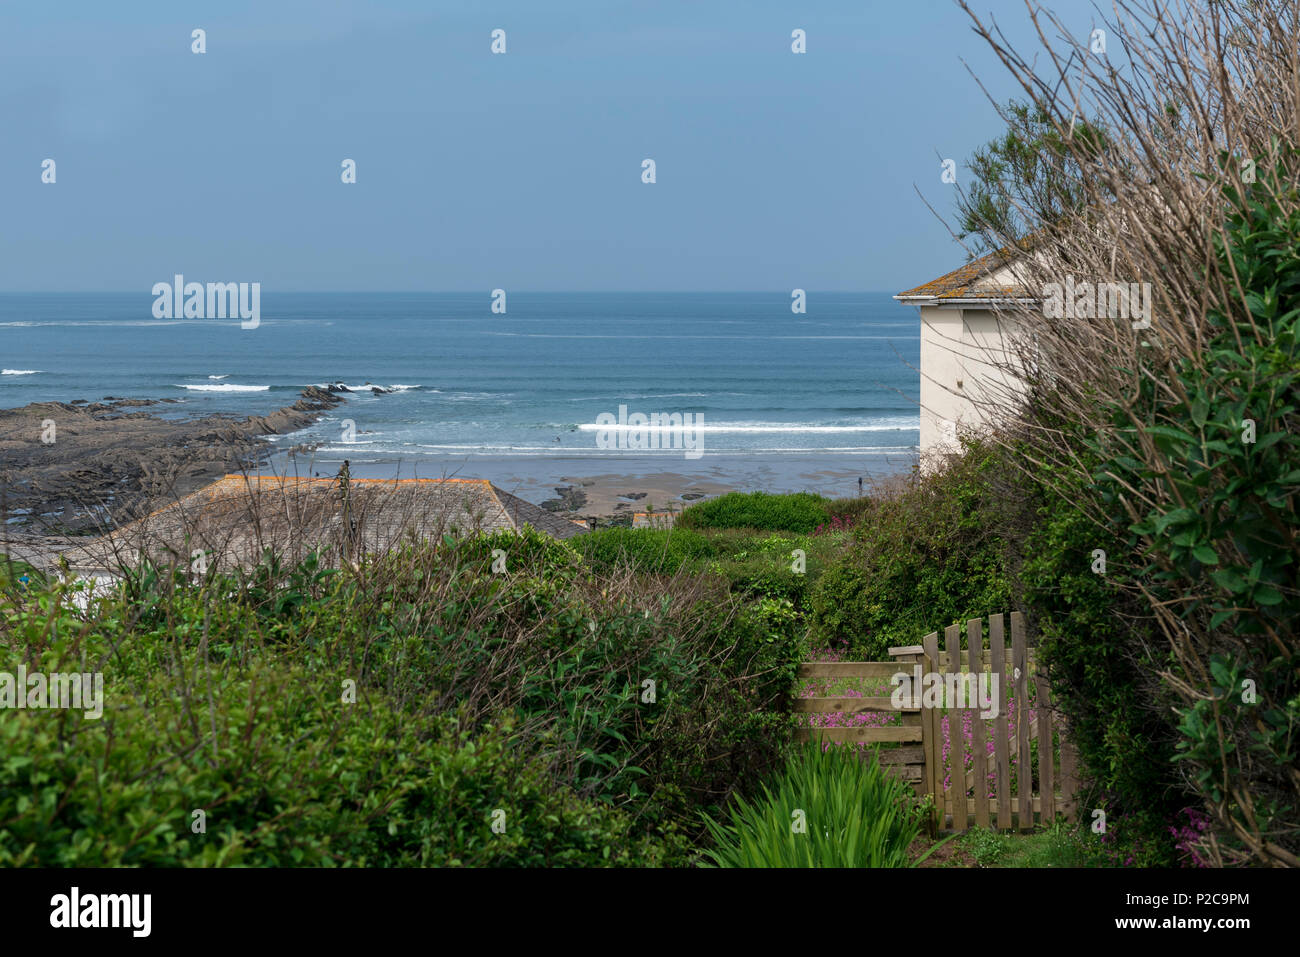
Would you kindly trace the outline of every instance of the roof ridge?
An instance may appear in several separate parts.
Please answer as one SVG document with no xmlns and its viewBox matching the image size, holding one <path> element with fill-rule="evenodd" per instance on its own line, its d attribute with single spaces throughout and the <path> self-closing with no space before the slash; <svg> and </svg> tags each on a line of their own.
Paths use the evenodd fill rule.
<svg viewBox="0 0 1300 957">
<path fill-rule="evenodd" d="M 1040 229 L 1018 240 L 1014 246 L 1007 245 L 978 257 L 936 278 L 894 295 L 894 299 L 1011 299 L 1038 298 L 1028 295 L 1028 291 L 1018 286 L 999 287 L 996 292 L 1001 294 L 970 297 L 963 294 L 975 285 L 977 281 L 1008 265 L 1032 251 L 1047 238 L 1045 229 Z"/>
<path fill-rule="evenodd" d="M 490 481 L 482 480 L 486 482 L 488 494 L 498 507 L 507 517 L 513 530 L 517 532 L 518 528 L 517 518 L 499 497 L 498 490 Z"/>
</svg>

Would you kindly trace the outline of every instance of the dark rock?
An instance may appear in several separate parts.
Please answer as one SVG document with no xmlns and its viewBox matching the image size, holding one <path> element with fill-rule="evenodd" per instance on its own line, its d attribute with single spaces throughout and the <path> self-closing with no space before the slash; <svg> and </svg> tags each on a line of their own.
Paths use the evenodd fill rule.
<svg viewBox="0 0 1300 957">
<path fill-rule="evenodd" d="M 560 497 L 543 501 L 540 506 L 550 512 L 564 512 L 568 513 L 575 512 L 586 505 L 587 501 L 586 493 L 578 486 L 562 486 L 554 488 Z"/>
<path fill-rule="evenodd" d="M 317 421 L 322 413 L 345 400 L 325 390 L 310 386 L 293 406 L 244 420 L 219 414 L 177 421 L 160 419 L 148 412 L 129 412 L 122 409 L 152 404 L 152 400 L 105 400 L 116 403 L 35 403 L 20 409 L 0 410 L 0 497 L 10 511 L 27 509 L 32 516 L 45 516 L 43 532 L 75 533 L 102 529 L 107 517 L 119 522 L 149 511 L 157 498 L 187 494 L 224 474 L 258 466 L 275 450 L 259 436 L 295 432 Z M 32 422 L 52 418 L 58 427 L 57 442 L 45 445 Z"/>
</svg>

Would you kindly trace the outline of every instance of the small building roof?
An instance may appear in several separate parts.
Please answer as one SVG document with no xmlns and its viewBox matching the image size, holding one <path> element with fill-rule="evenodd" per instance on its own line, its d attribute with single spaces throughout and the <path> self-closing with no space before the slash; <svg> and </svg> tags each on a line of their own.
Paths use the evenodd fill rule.
<svg viewBox="0 0 1300 957">
<path fill-rule="evenodd" d="M 195 551 L 204 551 L 207 564 L 250 566 L 260 560 L 265 548 L 273 548 L 288 562 L 317 548 L 340 555 L 346 545 L 349 552 L 377 552 L 411 539 L 439 539 L 444 535 L 521 530 L 526 524 L 559 540 L 585 533 L 585 528 L 499 489 L 484 479 L 350 479 L 346 531 L 343 499 L 339 478 L 228 475 L 90 543 L 63 552 L 70 564 L 78 568 L 112 569 L 138 560 L 142 551 L 159 563 L 188 562 Z"/>
<path fill-rule="evenodd" d="M 1028 239 L 1022 249 L 1004 248 L 977 258 L 946 274 L 907 291 L 897 294 L 893 298 L 910 305 L 953 304 L 968 303 L 991 304 L 1029 301 L 1036 302 L 1038 298 L 1017 282 L 1010 266 L 1030 248 Z"/>
<path fill-rule="evenodd" d="M 632 528 L 668 528 L 674 526 L 676 517 L 675 513 L 665 512 L 633 512 Z"/>
</svg>

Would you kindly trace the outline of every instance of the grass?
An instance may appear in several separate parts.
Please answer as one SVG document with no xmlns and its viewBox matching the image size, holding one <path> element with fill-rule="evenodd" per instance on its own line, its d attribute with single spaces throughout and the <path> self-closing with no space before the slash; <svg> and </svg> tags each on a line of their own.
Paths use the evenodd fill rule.
<svg viewBox="0 0 1300 957">
<path fill-rule="evenodd" d="M 13 558 L 0 551 L 0 588 L 9 587 L 15 584 L 36 586 L 44 583 L 45 577 L 41 572 L 23 561 Z"/>
<path fill-rule="evenodd" d="M 931 866 L 944 867 L 1005 868 L 1071 868 L 1095 866 L 1095 862 L 1075 827 L 1058 820 L 1052 826 L 1025 833 L 1013 832 L 1003 833 L 985 828 L 974 828 L 956 837 L 952 842 L 949 856 Z M 914 849 L 923 851 L 942 842 L 942 838 L 932 842 L 926 839 L 914 845 Z"/>
<path fill-rule="evenodd" d="M 810 746 L 799 750 L 784 769 L 752 802 L 738 797 L 721 823 L 706 817 L 706 824 L 717 846 L 705 853 L 719 867 L 910 867 L 910 847 L 920 832 L 922 817 L 907 785 L 887 775 L 876 760 L 860 760 L 856 753 L 847 749 Z"/>
<path fill-rule="evenodd" d="M 749 529 L 778 532 L 810 533 L 829 519 L 828 500 L 812 493 L 774 494 L 762 492 L 745 493 L 731 492 L 716 498 L 706 500 L 685 509 L 678 521 L 679 526 L 696 529 Z"/>
</svg>

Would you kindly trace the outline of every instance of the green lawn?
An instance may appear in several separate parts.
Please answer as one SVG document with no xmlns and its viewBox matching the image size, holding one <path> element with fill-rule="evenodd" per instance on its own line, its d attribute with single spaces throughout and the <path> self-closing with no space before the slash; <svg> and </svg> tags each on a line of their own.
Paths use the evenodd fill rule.
<svg viewBox="0 0 1300 957">
<path fill-rule="evenodd" d="M 1003 868 L 1064 868 L 1097 866 L 1095 858 L 1089 854 L 1082 837 L 1070 826 L 1059 822 L 1052 827 L 1027 833 L 999 833 L 990 829 L 973 829 L 957 837 L 933 856 L 927 866 L 940 867 Z M 914 845 L 913 850 L 918 855 L 948 836 L 942 835 L 936 840 Z"/>
</svg>

